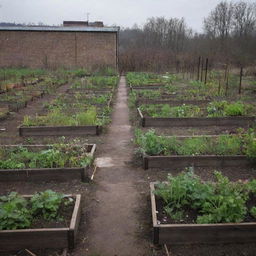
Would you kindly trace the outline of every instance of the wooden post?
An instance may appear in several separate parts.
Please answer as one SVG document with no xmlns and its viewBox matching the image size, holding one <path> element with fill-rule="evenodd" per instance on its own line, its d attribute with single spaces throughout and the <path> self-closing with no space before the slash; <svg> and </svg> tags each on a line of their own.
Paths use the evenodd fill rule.
<svg viewBox="0 0 256 256">
<path fill-rule="evenodd" d="M 200 78 L 200 69 L 201 57 L 199 57 L 198 64 L 198 68 L 197 77 L 198 82 Z"/>
<path fill-rule="evenodd" d="M 226 75 L 226 86 L 225 91 L 225 95 L 226 97 L 228 93 L 229 79 L 229 73 L 228 64 L 227 67 L 226 72 L 227 70 Z"/>
<path fill-rule="evenodd" d="M 25 86 L 25 78 L 23 74 L 21 77 L 21 82 L 22 80 L 21 84 L 22 82 L 22 86 Z"/>
<path fill-rule="evenodd" d="M 239 92 L 237 93 L 241 94 L 242 83 L 243 71 L 243 67 L 241 67 L 240 71 L 240 75 L 239 88 Z"/>
<path fill-rule="evenodd" d="M 179 61 L 176 61 L 176 72 L 179 73 L 180 73 L 180 65 Z"/>
<path fill-rule="evenodd" d="M 204 83 L 206 84 L 207 83 L 207 79 L 208 65 L 208 58 L 206 58 L 205 71 L 205 79 Z"/>
<path fill-rule="evenodd" d="M 203 79 L 203 74 L 204 64 L 204 60 L 202 57 L 201 70 L 201 76 L 200 80 L 202 83 Z"/>
<path fill-rule="evenodd" d="M 220 95 L 221 83 L 221 74 L 219 74 L 218 78 L 219 82 L 218 87 L 218 95 Z"/>
<path fill-rule="evenodd" d="M 226 81 L 227 75 L 228 65 L 226 63 L 226 66 L 224 76 L 224 81 Z"/>
</svg>

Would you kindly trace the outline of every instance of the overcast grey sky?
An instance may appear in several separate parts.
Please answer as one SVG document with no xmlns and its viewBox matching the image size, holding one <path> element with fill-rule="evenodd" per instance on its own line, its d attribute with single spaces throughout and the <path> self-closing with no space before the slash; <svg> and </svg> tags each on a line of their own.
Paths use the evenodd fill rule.
<svg viewBox="0 0 256 256">
<path fill-rule="evenodd" d="M 148 17 L 157 16 L 165 16 L 166 18 L 175 17 L 179 18 L 184 17 L 186 20 L 188 25 L 197 31 L 201 31 L 203 18 L 207 16 L 209 13 L 221 0 L 0 0 L 0 20 L 6 22 L 27 23 L 31 22 L 35 23 L 42 22 L 50 25 L 55 24 L 61 24 L 63 20 L 86 20 L 86 12 L 90 13 L 90 21 L 100 20 L 104 21 L 105 24 L 110 25 L 114 24 L 123 27 L 132 26 L 135 22 L 139 25 L 143 24 Z M 253 2 L 253 0 L 248 1 Z"/>
</svg>

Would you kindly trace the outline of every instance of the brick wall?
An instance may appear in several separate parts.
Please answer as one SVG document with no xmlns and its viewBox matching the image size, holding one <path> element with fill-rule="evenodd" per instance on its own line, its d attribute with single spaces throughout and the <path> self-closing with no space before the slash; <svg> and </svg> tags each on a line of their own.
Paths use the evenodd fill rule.
<svg viewBox="0 0 256 256">
<path fill-rule="evenodd" d="M 56 32 L 20 31 L 0 31 L 0 67 L 20 67 L 22 66 L 34 68 L 56 68 L 60 67 L 71 68 L 77 67 L 94 68 L 98 66 L 102 66 L 107 65 L 115 68 L 117 64 L 116 51 L 117 47 L 116 42 L 117 33 L 105 32 Z"/>
</svg>

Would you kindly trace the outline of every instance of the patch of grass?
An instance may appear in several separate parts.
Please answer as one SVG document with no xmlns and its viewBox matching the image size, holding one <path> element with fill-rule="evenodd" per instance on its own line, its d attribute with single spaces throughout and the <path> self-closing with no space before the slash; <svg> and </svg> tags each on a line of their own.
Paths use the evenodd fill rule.
<svg viewBox="0 0 256 256">
<path fill-rule="evenodd" d="M 144 104 L 140 106 L 140 108 L 143 112 L 152 117 L 164 117 L 168 118 L 175 117 L 194 117 L 201 116 L 202 114 L 201 108 L 195 105 L 188 105 L 184 104 L 180 106 L 171 106 L 168 104 Z"/>
<path fill-rule="evenodd" d="M 61 109 L 57 107 L 52 109 L 51 109 L 47 115 L 43 116 L 38 116 L 32 117 L 28 116 L 24 116 L 23 125 L 26 126 L 47 126 L 45 125 L 54 126 L 70 126 L 89 125 L 96 125 L 98 120 L 97 117 L 97 111 L 95 107 L 90 107 L 86 110 L 85 111 L 81 111 L 71 115 L 67 113 Z"/>
</svg>

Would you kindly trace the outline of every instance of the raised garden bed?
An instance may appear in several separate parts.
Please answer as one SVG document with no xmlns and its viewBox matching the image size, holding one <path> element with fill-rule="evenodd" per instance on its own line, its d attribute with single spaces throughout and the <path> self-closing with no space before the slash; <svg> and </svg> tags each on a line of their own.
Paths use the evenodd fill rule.
<svg viewBox="0 0 256 256">
<path fill-rule="evenodd" d="M 240 127 L 249 126 L 255 124 L 256 118 L 255 116 L 239 116 L 219 117 L 183 117 L 179 118 L 173 117 L 168 118 L 164 117 L 152 117 L 144 116 L 140 109 L 138 107 L 137 109 L 138 113 L 142 127 L 189 127 L 212 126 L 235 126 Z"/>
<path fill-rule="evenodd" d="M 113 97 L 114 96 L 110 95 L 106 97 L 103 95 L 97 95 L 99 96 L 91 95 L 82 95 L 82 97 L 77 97 L 79 98 L 74 97 L 70 97 L 58 98 L 50 104 L 48 105 L 51 106 L 64 106 L 73 104 L 73 105 L 77 104 L 78 105 L 85 105 L 100 106 L 104 107 L 105 106 L 109 107 L 112 105 Z"/>
<path fill-rule="evenodd" d="M 25 116 L 22 124 L 19 128 L 19 132 L 20 136 L 59 136 L 86 135 L 99 135 L 101 131 L 101 125 L 105 124 L 109 121 L 108 116 L 100 116 L 95 106 L 91 106 L 84 110 L 80 108 L 71 110 L 72 111 L 67 110 L 67 106 L 65 104 L 62 106 L 58 106 L 50 108 L 46 115 L 34 116 L 35 117 Z M 106 111 L 110 111 L 107 108 Z"/>
<path fill-rule="evenodd" d="M 246 223 L 234 223 L 212 224 L 159 224 L 157 218 L 158 210 L 156 206 L 156 197 L 154 193 L 156 183 L 150 183 L 151 201 L 152 212 L 153 228 L 153 242 L 156 244 L 171 244 L 175 245 L 190 244 L 207 244 L 240 243 L 244 243 L 255 242 L 256 236 L 256 222 Z"/>
<path fill-rule="evenodd" d="M 136 105 L 138 106 L 144 104 L 167 104 L 173 106 L 177 106 L 185 104 L 188 105 L 202 105 L 206 104 L 210 102 L 209 100 L 176 100 L 172 98 L 168 99 L 161 99 L 157 100 L 151 99 L 140 99 L 136 100 Z"/>
<path fill-rule="evenodd" d="M 246 133 L 241 133 L 234 135 L 206 136 L 183 136 L 179 137 L 171 136 L 160 136 L 156 134 L 154 130 L 150 130 L 145 133 L 139 130 L 136 131 L 136 136 L 135 141 L 139 147 L 139 152 L 143 153 L 143 165 L 144 169 L 153 168 L 173 168 L 193 166 L 200 167 L 233 167 L 237 166 L 246 167 L 255 165 L 255 131 L 251 129 Z"/>
<path fill-rule="evenodd" d="M 29 182 L 53 181 L 51 180 L 58 181 L 69 181 L 74 179 L 78 179 L 84 182 L 88 181 L 89 177 L 89 165 L 82 167 L 72 167 L 50 168 L 33 168 L 11 169 L 0 169 L 0 182 L 4 182 L 23 181 Z M 87 156 L 93 160 L 95 155 L 96 148 L 96 144 L 89 144 L 85 146 L 87 151 Z M 46 149 L 50 147 L 42 145 L 27 145 L 22 147 L 24 147 L 36 150 L 41 149 Z M 0 147 L 9 148 L 14 148 L 18 145 L 7 145 Z"/>
<path fill-rule="evenodd" d="M 114 87 L 113 89 L 111 88 L 69 88 L 71 89 L 67 89 L 66 92 L 71 94 L 72 93 L 81 93 L 85 94 L 88 93 L 112 93 L 114 91 Z"/>
<path fill-rule="evenodd" d="M 138 86 L 130 86 L 130 89 L 131 91 L 136 90 L 159 90 L 160 88 L 165 86 L 166 85 L 154 84 L 148 84 L 150 85 Z"/>
<path fill-rule="evenodd" d="M 50 228 L 28 229 L 6 230 L 0 230 L 0 251 L 9 251 L 25 249 L 55 249 L 66 248 L 73 249 L 75 246 L 81 214 L 81 195 L 68 195 L 65 197 L 71 197 L 75 198 L 75 203 L 71 219 L 68 227 L 58 228 Z M 23 196 L 30 199 L 33 196 Z"/>
</svg>

